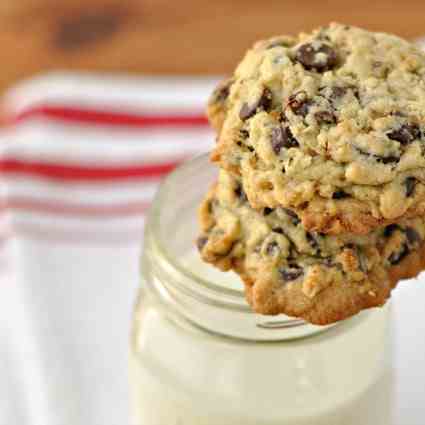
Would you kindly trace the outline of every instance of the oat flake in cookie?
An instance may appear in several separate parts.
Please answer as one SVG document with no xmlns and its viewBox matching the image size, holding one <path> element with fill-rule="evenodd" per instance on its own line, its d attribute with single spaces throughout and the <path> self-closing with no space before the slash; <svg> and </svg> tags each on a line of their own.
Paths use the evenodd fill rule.
<svg viewBox="0 0 425 425">
<path fill-rule="evenodd" d="M 220 86 L 211 99 L 208 110 L 211 121 L 219 134 L 218 143 L 212 155 L 214 161 L 241 178 L 250 203 L 255 209 L 283 207 L 292 209 L 300 218 L 307 229 L 330 234 L 350 233 L 367 234 L 370 230 L 406 218 L 425 214 L 425 54 L 409 43 L 395 36 L 332 23 L 309 34 L 301 34 L 296 37 L 278 37 L 257 43 L 246 55 L 231 78 Z"/>
<path fill-rule="evenodd" d="M 209 192 L 200 208 L 200 220 L 202 231 L 198 244 L 198 248 L 204 261 L 211 263 L 222 270 L 235 270 L 244 281 L 248 301 L 256 312 L 264 314 L 276 314 L 281 313 L 302 318 L 314 324 L 328 324 L 348 317 L 366 308 L 383 305 L 400 279 L 416 276 L 425 265 L 425 218 L 404 219 L 399 223 L 377 228 L 367 235 L 342 234 L 335 236 L 306 231 L 296 214 L 281 207 L 255 210 L 250 207 L 238 181 L 223 169 L 218 182 Z"/>
</svg>

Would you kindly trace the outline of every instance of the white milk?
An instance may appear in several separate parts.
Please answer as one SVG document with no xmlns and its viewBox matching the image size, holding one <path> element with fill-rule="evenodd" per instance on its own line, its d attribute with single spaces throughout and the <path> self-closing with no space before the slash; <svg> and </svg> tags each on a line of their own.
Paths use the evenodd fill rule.
<svg viewBox="0 0 425 425">
<path fill-rule="evenodd" d="M 302 339 L 275 343 L 245 342 L 216 337 L 180 327 L 166 318 L 155 305 L 142 302 L 142 311 L 137 312 L 138 325 L 135 329 L 130 356 L 130 369 L 136 418 L 135 425 L 355 425 L 391 425 L 392 377 L 390 371 L 391 354 L 389 324 L 390 307 L 368 311 L 323 333 Z M 239 286 L 238 279 L 231 273 L 223 274 L 206 265 L 201 265 L 196 256 L 186 259 L 192 269 L 201 273 L 204 278 Z M 226 322 L 218 325 L 225 327 Z"/>
</svg>

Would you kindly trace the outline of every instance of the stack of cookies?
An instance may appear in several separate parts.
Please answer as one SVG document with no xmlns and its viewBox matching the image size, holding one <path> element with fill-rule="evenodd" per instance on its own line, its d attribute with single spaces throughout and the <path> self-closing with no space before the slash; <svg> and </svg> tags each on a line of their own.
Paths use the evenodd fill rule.
<svg viewBox="0 0 425 425">
<path fill-rule="evenodd" d="M 218 180 L 208 193 L 200 208 L 201 237 L 197 240 L 202 259 L 226 271 L 232 269 L 240 275 L 245 285 L 247 300 L 255 311 L 262 314 L 284 314 L 302 318 L 314 324 L 328 324 L 348 317 L 366 308 L 384 305 L 399 280 L 416 276 L 425 266 L 425 54 L 409 43 L 395 36 L 333 23 L 312 33 L 291 37 L 281 36 L 255 44 L 238 66 L 232 78 L 222 83 L 212 95 L 208 109 L 209 120 L 217 133 L 217 145 L 210 158 L 221 167 Z"/>
</svg>

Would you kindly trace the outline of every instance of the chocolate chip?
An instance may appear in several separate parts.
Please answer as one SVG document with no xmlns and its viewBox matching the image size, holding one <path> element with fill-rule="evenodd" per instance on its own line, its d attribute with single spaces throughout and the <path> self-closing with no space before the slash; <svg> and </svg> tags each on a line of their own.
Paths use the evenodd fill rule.
<svg viewBox="0 0 425 425">
<path fill-rule="evenodd" d="M 358 87 L 352 86 L 350 87 L 352 91 L 354 96 L 359 102 L 360 104 L 360 96 L 359 89 L 357 88 Z"/>
<path fill-rule="evenodd" d="M 238 184 L 236 188 L 234 190 L 235 195 L 243 202 L 245 202 L 248 200 L 247 197 L 247 196 L 241 184 Z"/>
<path fill-rule="evenodd" d="M 282 123 L 287 122 L 287 118 L 284 112 L 280 112 L 277 114 L 277 118 L 280 123 Z"/>
<path fill-rule="evenodd" d="M 354 146 L 354 148 L 360 155 L 369 156 L 373 156 L 373 155 L 367 152 L 356 146 Z"/>
<path fill-rule="evenodd" d="M 250 106 L 248 103 L 244 103 L 240 111 L 239 116 L 242 121 L 244 121 L 252 117 L 256 113 L 258 104 L 256 101 L 256 103 Z"/>
<path fill-rule="evenodd" d="M 211 98 L 211 102 L 214 103 L 224 103 L 227 99 L 230 93 L 230 89 L 233 83 L 233 79 L 229 79 L 221 82 L 218 86 L 214 91 Z"/>
<path fill-rule="evenodd" d="M 295 60 L 302 64 L 305 69 L 320 72 L 325 72 L 335 67 L 337 63 L 337 56 L 335 50 L 331 46 L 320 41 L 315 41 L 312 43 L 307 43 L 300 46 L 297 50 Z"/>
<path fill-rule="evenodd" d="M 394 224 L 389 224 L 391 225 L 386 226 L 384 230 L 384 236 L 386 237 L 390 237 L 395 231 L 400 229 L 400 227 L 398 225 Z"/>
<path fill-rule="evenodd" d="M 409 253 L 409 249 L 407 245 L 408 244 L 403 244 L 400 250 L 396 252 L 394 252 L 388 257 L 388 261 L 389 261 L 391 265 L 396 265 L 400 263 Z"/>
<path fill-rule="evenodd" d="M 271 132 L 271 143 L 273 150 L 277 156 L 280 152 L 284 148 L 299 147 L 298 141 L 294 138 L 292 133 L 289 127 L 283 127 L 280 125 L 273 128 Z"/>
<path fill-rule="evenodd" d="M 290 106 L 294 113 L 303 117 L 306 117 L 309 111 L 310 105 L 311 107 L 311 103 L 310 101 L 300 102 L 295 101 L 291 102 Z"/>
<path fill-rule="evenodd" d="M 245 140 L 249 138 L 249 132 L 247 130 L 243 129 L 242 129 L 240 130 L 239 131 L 239 135 L 242 140 Z"/>
<path fill-rule="evenodd" d="M 316 251 L 320 252 L 320 248 L 318 243 L 314 236 L 309 232 L 306 232 L 306 238 L 310 246 Z"/>
<path fill-rule="evenodd" d="M 400 157 L 392 156 L 383 157 L 378 155 L 369 153 L 364 151 L 360 148 L 359 147 L 355 147 L 356 150 L 359 154 L 371 157 L 379 163 L 388 164 L 392 163 L 396 163 L 400 161 Z"/>
<path fill-rule="evenodd" d="M 312 101 L 307 98 L 307 94 L 303 91 L 302 92 L 298 92 L 290 96 L 288 100 L 288 105 L 295 114 L 304 117 L 306 117 L 309 111 L 310 106 L 312 105 Z"/>
<path fill-rule="evenodd" d="M 265 250 L 267 255 L 271 256 L 276 254 L 279 253 L 280 249 L 279 244 L 275 241 L 271 241 L 273 242 L 268 243 Z"/>
<path fill-rule="evenodd" d="M 262 94 L 258 100 L 252 104 L 244 103 L 239 113 L 239 116 L 242 121 L 244 121 L 250 118 L 255 115 L 258 110 L 263 110 L 268 111 L 272 104 L 272 95 L 271 91 L 267 88 L 265 88 Z"/>
<path fill-rule="evenodd" d="M 279 234 L 284 234 L 284 232 L 282 228 L 278 227 L 274 228 L 273 227 L 272 231 Z"/>
<path fill-rule="evenodd" d="M 284 147 L 288 148 L 295 147 L 299 147 L 299 143 L 298 142 L 293 135 L 289 127 L 285 127 L 284 130 Z"/>
<path fill-rule="evenodd" d="M 293 264 L 286 268 L 279 268 L 279 273 L 283 281 L 287 282 L 295 280 L 304 274 L 304 273 L 303 269 L 299 266 L 295 264 Z"/>
<path fill-rule="evenodd" d="M 208 242 L 208 238 L 204 236 L 202 236 L 197 239 L 197 247 L 199 251 L 200 253 L 204 247 L 207 243 Z"/>
<path fill-rule="evenodd" d="M 399 157 L 391 156 L 385 157 L 381 157 L 377 155 L 373 155 L 377 162 L 381 162 L 384 164 L 396 163 L 400 161 L 400 159 Z"/>
<path fill-rule="evenodd" d="M 421 241 L 421 238 L 418 232 L 414 229 L 410 227 L 408 227 L 405 229 L 405 233 L 408 240 L 410 244 L 414 244 Z"/>
<path fill-rule="evenodd" d="M 336 122 L 336 117 L 332 112 L 326 111 L 319 111 L 314 114 L 314 116 L 319 125 L 326 124 L 335 124 Z"/>
<path fill-rule="evenodd" d="M 388 133 L 387 132 L 387 137 L 392 140 L 398 141 L 403 145 L 407 145 L 420 137 L 421 133 L 419 127 L 415 124 L 404 124 L 399 128 L 394 130 Z"/>
<path fill-rule="evenodd" d="M 297 225 L 299 224 L 301 220 L 299 218 L 297 214 L 291 210 L 290 209 L 282 208 L 282 209 L 291 219 L 292 224 Z"/>
<path fill-rule="evenodd" d="M 413 195 L 414 193 L 417 181 L 416 178 L 412 177 L 407 177 L 404 182 L 405 187 L 406 191 L 406 197 L 409 197 Z"/>
<path fill-rule="evenodd" d="M 271 134 L 271 142 L 272 148 L 275 154 L 278 155 L 283 147 L 284 141 L 284 131 L 282 126 L 277 126 L 272 129 Z"/>
<path fill-rule="evenodd" d="M 342 97 L 347 93 L 347 89 L 344 87 L 335 86 L 331 88 L 331 93 L 330 95 L 331 99 L 335 100 L 340 98 Z"/>
<path fill-rule="evenodd" d="M 230 88 L 229 86 L 225 86 L 220 89 L 216 95 L 215 100 L 218 102 L 222 103 L 226 101 L 230 93 Z"/>
<path fill-rule="evenodd" d="M 263 91 L 262 95 L 259 100 L 259 103 L 258 108 L 263 109 L 266 111 L 270 110 L 272 103 L 273 96 L 271 91 L 267 88 L 266 87 Z"/>
<path fill-rule="evenodd" d="M 390 115 L 401 117 L 406 117 L 406 114 L 404 112 L 396 110 L 394 110 L 390 112 Z"/>
<path fill-rule="evenodd" d="M 341 199 L 345 198 L 350 197 L 350 195 L 344 191 L 342 190 L 338 190 L 332 194 L 332 199 Z"/>
<path fill-rule="evenodd" d="M 263 214 L 264 216 L 268 216 L 270 214 L 274 211 L 274 209 L 267 207 L 266 206 L 263 210 Z"/>
</svg>

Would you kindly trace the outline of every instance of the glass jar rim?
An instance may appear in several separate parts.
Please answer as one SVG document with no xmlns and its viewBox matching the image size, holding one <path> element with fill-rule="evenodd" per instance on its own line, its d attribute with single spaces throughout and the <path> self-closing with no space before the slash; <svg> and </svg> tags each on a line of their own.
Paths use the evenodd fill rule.
<svg viewBox="0 0 425 425">
<path fill-rule="evenodd" d="M 204 301 L 208 303 L 212 301 L 208 297 L 228 297 L 229 302 L 227 307 L 249 312 L 252 312 L 250 308 L 245 302 L 245 298 L 243 292 L 232 288 L 227 288 L 215 284 L 193 273 L 189 268 L 184 266 L 173 254 L 171 250 L 161 236 L 160 227 L 161 229 L 161 208 L 165 203 L 168 196 L 168 188 L 173 185 L 174 181 L 184 175 L 187 169 L 192 167 L 198 163 L 205 162 L 209 156 L 208 154 L 203 154 L 183 163 L 168 175 L 160 186 L 151 207 L 149 217 L 147 223 L 156 241 L 157 253 L 161 254 L 168 264 L 173 270 L 177 276 L 196 281 L 199 285 L 198 289 L 205 290 L 204 294 L 197 293 L 193 295 L 197 296 L 201 296 L 205 297 Z M 242 306 L 235 306 L 232 301 L 236 300 L 241 302 Z"/>
</svg>

